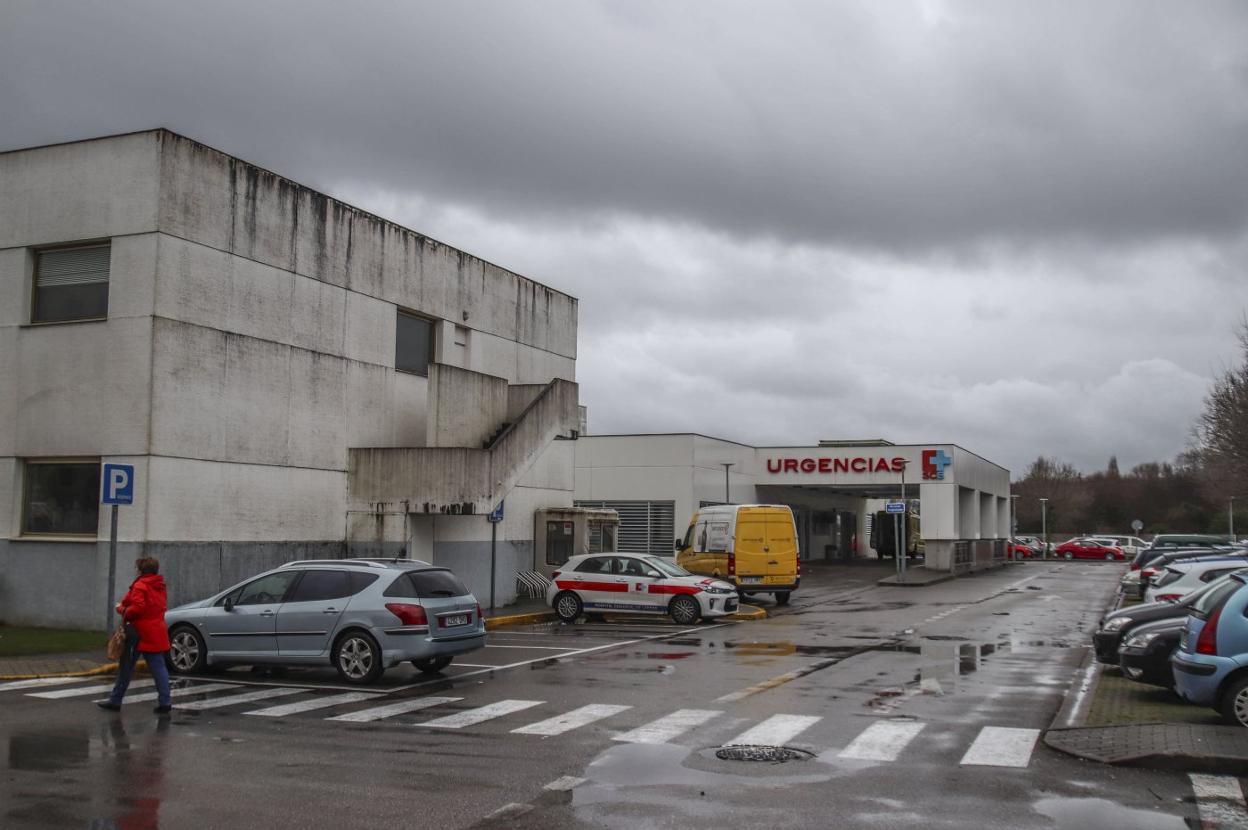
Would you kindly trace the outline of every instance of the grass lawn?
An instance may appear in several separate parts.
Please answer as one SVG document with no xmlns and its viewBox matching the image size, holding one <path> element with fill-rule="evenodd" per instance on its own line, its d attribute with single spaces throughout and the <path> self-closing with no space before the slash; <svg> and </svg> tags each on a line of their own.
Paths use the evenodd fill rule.
<svg viewBox="0 0 1248 830">
<path fill-rule="evenodd" d="M 1170 690 L 1129 680 L 1114 670 L 1107 670 L 1100 677 L 1085 725 L 1091 727 L 1153 722 L 1187 723 L 1217 725 L 1222 723 L 1214 709 L 1186 703 Z"/>
<path fill-rule="evenodd" d="M 0 626 L 0 657 L 10 657 L 57 653 L 89 651 L 102 649 L 105 645 L 106 635 L 101 632 L 8 626 Z"/>
</svg>

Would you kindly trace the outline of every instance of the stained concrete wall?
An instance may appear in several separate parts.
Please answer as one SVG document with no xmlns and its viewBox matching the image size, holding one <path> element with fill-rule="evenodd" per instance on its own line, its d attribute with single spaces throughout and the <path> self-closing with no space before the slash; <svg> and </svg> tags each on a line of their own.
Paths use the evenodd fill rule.
<svg viewBox="0 0 1248 830">
<path fill-rule="evenodd" d="M 137 464 L 139 500 L 121 512 L 121 539 L 163 554 L 184 598 L 212 593 L 234 578 L 304 555 L 341 555 L 353 526 L 379 523 L 381 531 L 356 537 L 348 548 L 355 553 L 391 553 L 404 544 L 392 518 L 347 513 L 347 447 L 419 447 L 426 443 L 429 392 L 426 378 L 394 371 L 396 309 L 414 310 L 438 320 L 437 356 L 449 363 L 526 385 L 575 378 L 576 299 L 164 130 L 0 154 L 0 431 L 0 565 L 0 609 L 29 621 L 85 623 L 96 617 L 85 598 L 106 609 L 97 542 L 11 540 L 18 534 L 21 457 L 82 455 Z M 107 321 L 28 327 L 34 245 L 112 239 L 109 310 Z M 72 577 L 76 589 L 47 595 L 54 574 Z"/>
<path fill-rule="evenodd" d="M 479 373 L 453 366 L 437 363 L 430 365 L 428 378 L 429 400 L 425 443 L 431 447 L 462 447 L 483 448 L 507 418 L 509 393 L 507 379 Z"/>
</svg>

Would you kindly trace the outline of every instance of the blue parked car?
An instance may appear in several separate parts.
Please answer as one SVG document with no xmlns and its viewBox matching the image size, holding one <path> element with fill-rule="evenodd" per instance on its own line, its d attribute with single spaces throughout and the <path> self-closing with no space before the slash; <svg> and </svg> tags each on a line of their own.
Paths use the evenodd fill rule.
<svg viewBox="0 0 1248 830">
<path fill-rule="evenodd" d="M 1188 702 L 1216 707 L 1227 722 L 1248 727 L 1248 577 L 1240 572 L 1228 576 L 1223 584 L 1214 587 L 1193 604 L 1179 647 L 1171 659 L 1177 693 Z"/>
</svg>

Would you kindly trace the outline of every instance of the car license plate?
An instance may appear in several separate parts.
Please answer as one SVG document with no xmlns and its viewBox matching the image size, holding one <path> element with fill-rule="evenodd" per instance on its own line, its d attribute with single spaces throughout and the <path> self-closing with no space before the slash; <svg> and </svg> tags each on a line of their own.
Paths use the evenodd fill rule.
<svg viewBox="0 0 1248 830">
<path fill-rule="evenodd" d="M 443 627 L 448 627 L 464 625 L 468 624 L 470 617 L 468 614 L 459 614 L 441 617 L 441 623 Z"/>
<path fill-rule="evenodd" d="M 740 579 L 741 584 L 761 584 L 764 578 L 760 576 L 745 576 Z"/>
</svg>

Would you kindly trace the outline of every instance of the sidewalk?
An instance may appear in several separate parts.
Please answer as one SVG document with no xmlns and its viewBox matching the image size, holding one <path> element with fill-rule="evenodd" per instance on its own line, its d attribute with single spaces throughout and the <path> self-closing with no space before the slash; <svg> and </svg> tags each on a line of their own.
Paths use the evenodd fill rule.
<svg viewBox="0 0 1248 830">
<path fill-rule="evenodd" d="M 1184 703 L 1170 690 L 1130 681 L 1111 667 L 1097 667 L 1091 654 L 1069 689 L 1063 703 L 1043 740 L 1047 746 L 1072 756 L 1101 763 L 1175 771 L 1199 771 L 1241 775 L 1248 774 L 1248 731 L 1241 727 L 1223 725 L 1214 710 Z M 1079 683 L 1080 675 L 1089 675 L 1088 683 Z"/>
<path fill-rule="evenodd" d="M 56 676 L 86 676 L 109 673 L 116 670 L 116 662 L 107 660 L 103 648 L 98 651 L 0 658 L 0 681 L 7 681 Z"/>
</svg>

